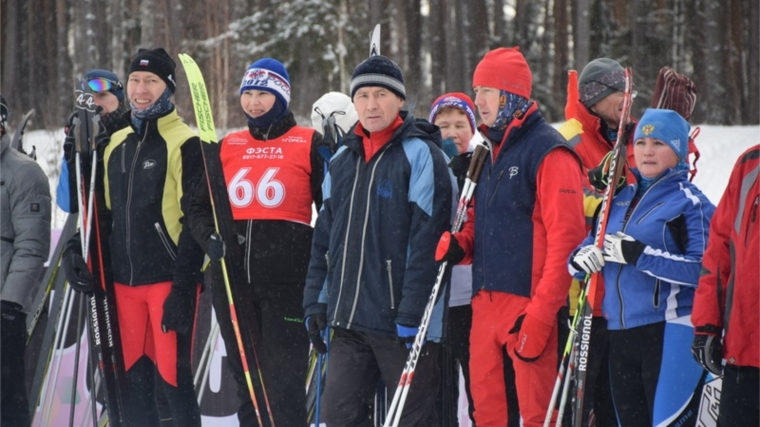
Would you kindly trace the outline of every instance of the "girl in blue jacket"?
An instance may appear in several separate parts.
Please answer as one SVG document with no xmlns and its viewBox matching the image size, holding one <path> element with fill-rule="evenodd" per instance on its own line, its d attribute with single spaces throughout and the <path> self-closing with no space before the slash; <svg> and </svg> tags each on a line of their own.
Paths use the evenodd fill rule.
<svg viewBox="0 0 760 427">
<path fill-rule="evenodd" d="M 612 199 L 603 250 L 594 245 L 594 236 L 590 234 L 570 258 L 569 271 L 577 278 L 601 271 L 605 285 L 603 311 L 608 323 L 610 342 L 610 377 L 613 401 L 620 426 L 694 426 L 705 372 L 690 356 L 690 342 L 693 332 L 690 318 L 694 293 L 699 278 L 702 256 L 705 249 L 714 205 L 687 178 L 687 165 L 689 125 L 679 114 L 671 110 L 648 109 L 640 121 L 634 134 L 635 183 L 624 188 Z"/>
</svg>

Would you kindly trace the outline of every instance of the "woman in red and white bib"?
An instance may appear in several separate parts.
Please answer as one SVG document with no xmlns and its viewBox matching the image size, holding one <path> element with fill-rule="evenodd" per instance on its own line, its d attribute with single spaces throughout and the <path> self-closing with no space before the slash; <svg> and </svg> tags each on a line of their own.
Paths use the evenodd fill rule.
<svg viewBox="0 0 760 427">
<path fill-rule="evenodd" d="M 224 255 L 227 269 L 235 269 L 231 285 L 236 309 L 250 370 L 253 376 L 256 368 L 252 346 L 253 342 L 276 425 L 306 426 L 304 386 L 309 341 L 301 320 L 304 283 L 310 257 L 312 204 L 319 208 L 322 201 L 321 186 L 324 174 L 324 164 L 315 147 L 323 137 L 312 129 L 297 125 L 289 106 L 291 89 L 289 76 L 283 64 L 274 59 L 265 58 L 252 63 L 245 72 L 240 88 L 240 103 L 248 124 L 248 129 L 228 134 L 219 144 L 210 144 L 206 157 L 211 175 L 218 169 L 223 176 L 209 176 L 210 189 L 215 195 L 220 224 L 232 224 L 232 232 L 216 234 L 208 186 L 203 183 L 197 187 L 189 218 L 194 237 L 204 247 L 212 262 L 206 281 L 211 287 L 214 307 L 227 350 L 227 358 L 237 383 L 241 405 L 237 413 L 241 427 L 258 425 L 238 349 L 219 261 Z"/>
</svg>

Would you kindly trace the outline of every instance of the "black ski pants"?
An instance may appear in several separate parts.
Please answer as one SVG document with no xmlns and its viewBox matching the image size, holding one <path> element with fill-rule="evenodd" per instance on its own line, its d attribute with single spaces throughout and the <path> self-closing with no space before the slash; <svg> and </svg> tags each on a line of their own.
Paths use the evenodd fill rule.
<svg viewBox="0 0 760 427">
<path fill-rule="evenodd" d="M 277 426 L 303 427 L 307 425 L 305 394 L 305 383 L 308 366 L 309 339 L 302 320 L 303 312 L 302 304 L 304 283 L 256 283 L 249 285 L 234 287 L 235 304 L 251 375 L 253 381 L 262 418 L 267 418 L 267 411 L 257 378 L 257 367 L 251 343 L 256 342 L 255 347 L 274 421 Z M 258 427 L 259 425 L 244 373 L 231 318 L 224 282 L 219 278 L 211 282 L 213 304 L 227 353 L 227 360 L 237 384 L 238 394 L 241 403 L 238 412 L 240 427 Z M 260 326 L 256 331 L 250 328 L 255 324 Z M 264 425 L 269 425 L 269 421 L 263 421 Z"/>
<path fill-rule="evenodd" d="M 27 427 L 30 423 L 29 407 L 25 387 L 25 371 L 26 315 L 20 312 L 7 314 L 3 311 L 0 327 L 1 338 L 0 345 L 0 363 L 1 367 L 0 388 L 1 393 L 0 404 L 0 424 L 4 427 Z"/>
<path fill-rule="evenodd" d="M 331 344 L 324 392 L 321 403 L 321 409 L 325 422 L 331 427 L 370 427 L 374 425 L 369 415 L 369 405 L 375 393 L 377 383 L 380 378 L 388 385 L 389 399 L 391 399 L 404 369 L 409 352 L 405 344 L 392 337 L 350 330 L 335 328 Z M 406 400 L 399 427 L 439 427 L 438 415 L 435 409 L 435 402 L 440 381 L 440 371 L 438 363 L 440 344 L 427 342 L 422 349 L 416 368 L 413 381 Z"/>
<path fill-rule="evenodd" d="M 727 364 L 724 369 L 719 411 L 718 427 L 745 426 L 760 426 L 760 410 L 757 405 L 760 400 L 760 369 L 755 367 L 746 367 Z"/>
</svg>

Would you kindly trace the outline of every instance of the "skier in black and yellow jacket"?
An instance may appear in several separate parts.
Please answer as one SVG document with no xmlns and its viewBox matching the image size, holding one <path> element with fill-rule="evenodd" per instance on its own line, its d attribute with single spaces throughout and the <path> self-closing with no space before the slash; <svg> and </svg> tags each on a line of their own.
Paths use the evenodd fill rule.
<svg viewBox="0 0 760 427">
<path fill-rule="evenodd" d="M 191 370 L 191 343 L 204 253 L 191 236 L 183 220 L 191 189 L 202 175 L 203 166 L 199 139 L 181 119 L 170 99 L 176 89 L 174 60 L 161 48 L 151 50 L 141 49 L 131 62 L 127 83 L 127 92 L 131 108 L 128 119 L 130 125 L 113 134 L 103 153 L 104 175 L 102 185 L 103 198 L 112 222 L 108 239 L 111 261 L 110 266 L 114 283 L 117 312 L 129 393 L 125 408 L 129 425 L 158 426 L 160 422 L 156 401 L 156 382 L 161 384 L 175 426 L 201 426 Z M 73 287 L 86 289 L 93 284 L 81 255 L 69 253 L 67 275 Z"/>
</svg>

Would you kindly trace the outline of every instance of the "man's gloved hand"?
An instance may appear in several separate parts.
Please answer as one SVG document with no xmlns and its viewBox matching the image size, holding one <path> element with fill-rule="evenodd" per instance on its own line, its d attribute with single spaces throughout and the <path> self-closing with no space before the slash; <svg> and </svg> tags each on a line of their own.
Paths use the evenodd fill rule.
<svg viewBox="0 0 760 427">
<path fill-rule="evenodd" d="M 407 349 L 411 349 L 415 341 L 416 336 L 419 332 L 419 328 L 415 327 L 398 324 L 396 324 L 397 334 L 398 339 L 406 345 Z M 426 343 L 426 340 L 423 340 L 422 346 Z"/>
<path fill-rule="evenodd" d="M 78 121 L 77 116 L 77 112 L 76 110 L 72 113 L 71 113 L 64 128 L 65 136 L 63 147 L 64 157 L 65 162 L 69 162 L 73 160 L 73 155 L 75 148 L 76 141 L 75 134 L 75 120 Z"/>
<path fill-rule="evenodd" d="M 212 233 L 207 243 L 207 250 L 206 252 L 212 262 L 217 262 L 223 258 L 226 252 L 225 244 L 221 237 L 218 233 Z"/>
<path fill-rule="evenodd" d="M 513 327 L 509 332 L 510 336 L 509 340 L 513 342 L 515 354 L 522 360 L 528 362 L 536 361 L 540 357 L 544 350 L 553 328 L 553 326 L 544 324 L 527 313 L 523 313 L 517 318 Z"/>
<path fill-rule="evenodd" d="M 194 322 L 195 312 L 195 302 L 197 285 L 190 277 L 183 279 L 175 279 L 172 285 L 171 291 L 165 300 L 163 305 L 162 328 L 163 332 L 175 331 L 180 334 L 187 334 L 190 330 Z"/>
<path fill-rule="evenodd" d="M 309 316 L 307 316 L 304 322 L 308 333 L 309 339 L 313 346 L 313 347 L 318 353 L 323 354 L 327 352 L 326 344 L 322 336 L 322 332 L 327 328 L 326 312 L 320 312 Z"/>
<path fill-rule="evenodd" d="M 92 293 L 94 285 L 94 278 L 88 267 L 86 260 L 82 257 L 80 234 L 77 233 L 67 242 L 63 254 L 61 265 L 62 272 L 71 287 L 76 291 L 84 293 Z"/>
<path fill-rule="evenodd" d="M 612 160 L 614 152 L 611 151 L 607 153 L 598 166 L 588 171 L 588 177 L 591 184 L 597 191 L 604 192 L 609 185 L 608 180 L 609 176 L 610 164 Z M 617 194 L 620 190 L 626 186 L 626 173 L 621 173 L 618 179 L 614 194 Z"/>
<path fill-rule="evenodd" d="M 598 273 L 604 265 L 604 260 L 602 251 L 596 245 L 587 245 L 580 249 L 573 258 L 571 262 L 572 266 L 578 271 L 583 271 L 588 274 Z"/>
<path fill-rule="evenodd" d="M 721 376 L 723 371 L 722 362 L 723 350 L 722 345 L 722 341 L 720 336 L 722 332 L 719 327 L 712 325 L 708 325 L 695 328 L 695 334 L 691 349 L 695 359 L 706 370 L 717 376 Z"/>
<path fill-rule="evenodd" d="M 635 265 L 637 261 L 643 252 L 646 246 L 645 244 L 636 240 L 630 236 L 619 231 L 615 234 L 606 234 L 604 237 L 604 260 L 608 262 L 613 262 L 623 264 L 630 264 Z"/>
<path fill-rule="evenodd" d="M 463 260 L 465 256 L 465 252 L 459 244 L 455 236 L 448 231 L 444 232 L 439 240 L 436 250 L 435 259 L 438 262 L 446 261 L 448 264 L 455 265 Z"/>
</svg>

